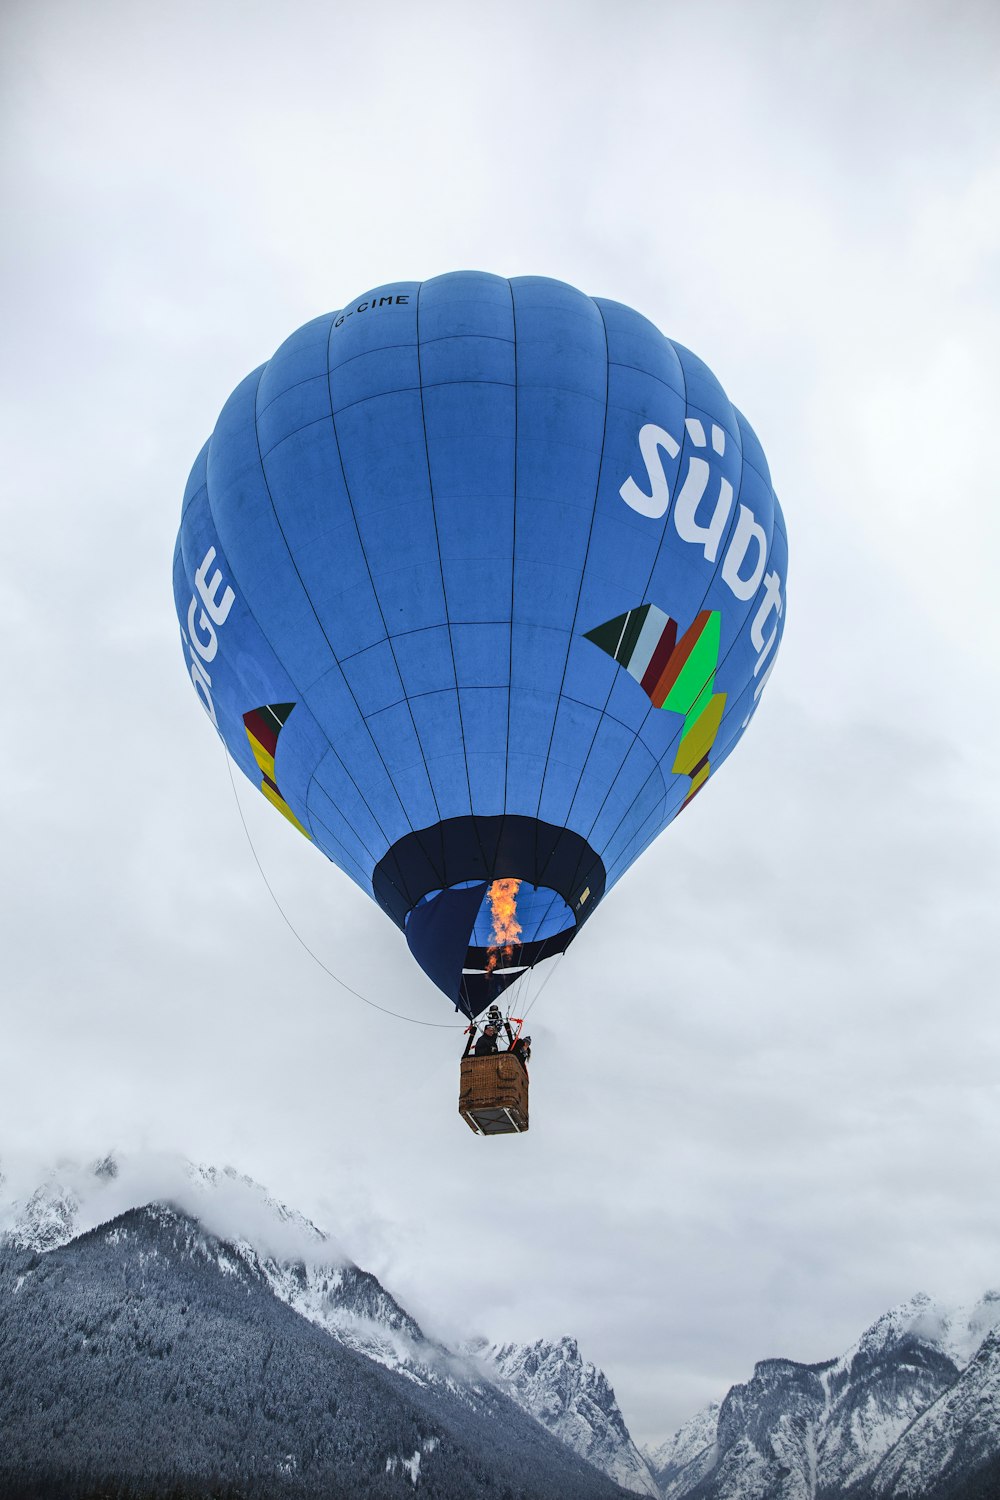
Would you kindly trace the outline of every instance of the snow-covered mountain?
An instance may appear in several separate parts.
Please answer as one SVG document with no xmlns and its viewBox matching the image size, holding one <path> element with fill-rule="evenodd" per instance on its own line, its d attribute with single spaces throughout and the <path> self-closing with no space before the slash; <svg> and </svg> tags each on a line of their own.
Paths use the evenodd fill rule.
<svg viewBox="0 0 1000 1500">
<path fill-rule="evenodd" d="M 1000 1327 L 993 1326 L 956 1382 L 916 1419 L 900 1438 L 873 1476 L 872 1495 L 900 1500 L 907 1496 L 949 1496 L 980 1491 L 983 1496 L 1000 1496 Z M 999 1301 L 995 1293 L 989 1303 Z"/>
<path fill-rule="evenodd" d="M 963 1494 L 962 1487 L 988 1482 L 988 1466 L 1000 1460 L 1000 1293 L 989 1293 L 971 1308 L 948 1309 L 920 1294 L 883 1315 L 839 1358 L 812 1365 L 778 1358 L 759 1361 L 749 1382 L 732 1387 L 719 1408 L 708 1408 L 648 1458 L 665 1500 L 837 1500 L 875 1495 L 901 1500 L 919 1500 Z M 1000 1484 L 982 1490 L 983 1496 L 1000 1496 Z"/>
<path fill-rule="evenodd" d="M 576 1341 L 567 1337 L 555 1342 L 541 1340 L 530 1345 L 500 1344 L 480 1346 L 477 1352 L 491 1378 L 525 1410 L 570 1447 L 625 1488 L 639 1494 L 659 1497 L 660 1491 L 646 1461 L 633 1442 L 611 1386 L 603 1372 L 582 1359 Z"/>
<path fill-rule="evenodd" d="M 425 1337 L 420 1327 L 371 1274 L 356 1266 L 332 1237 L 269 1194 L 260 1184 L 230 1168 L 219 1169 L 168 1156 L 143 1158 L 138 1162 L 112 1155 L 89 1165 L 61 1162 L 27 1198 L 0 1205 L 0 1230 L 11 1244 L 42 1252 L 54 1249 L 126 1210 L 153 1201 L 168 1204 L 187 1214 L 232 1247 L 244 1263 L 259 1272 L 282 1301 L 346 1345 L 390 1368 L 437 1369 L 448 1352 Z"/>
<path fill-rule="evenodd" d="M 717 1433 L 720 1404 L 713 1402 L 681 1426 L 673 1436 L 657 1447 L 648 1449 L 645 1454 L 648 1466 L 655 1479 L 662 1500 L 674 1500 L 675 1496 L 687 1495 L 715 1465 L 717 1458 Z"/>
<path fill-rule="evenodd" d="M 824 1378 L 826 1401 L 820 1420 L 822 1430 L 817 1450 L 817 1481 L 822 1487 L 847 1489 L 869 1479 L 878 1464 L 903 1436 L 912 1422 L 955 1382 L 990 1325 L 990 1317 L 1000 1317 L 1000 1303 L 987 1296 L 975 1309 L 949 1310 L 936 1305 L 925 1294 L 920 1294 L 880 1317 L 842 1357 L 834 1362 Z"/>
<path fill-rule="evenodd" d="M 301 1497 L 305 1500 L 390 1500 L 421 1487 L 442 1500 L 542 1500 L 627 1500 L 623 1491 L 573 1453 L 488 1382 L 455 1388 L 445 1380 L 425 1381 L 361 1355 L 279 1298 L 257 1263 L 189 1215 L 161 1204 L 149 1204 L 42 1252 L 11 1240 L 0 1248 L 0 1495 L 21 1500 L 76 1500 L 97 1495 L 166 1496 L 192 1500 L 225 1494 L 253 1500 Z"/>
<path fill-rule="evenodd" d="M 657 1489 L 632 1443 L 610 1386 L 601 1372 L 583 1362 L 573 1340 L 550 1346 L 544 1373 L 519 1392 L 512 1369 L 502 1370 L 496 1359 L 452 1351 L 429 1337 L 372 1274 L 356 1266 L 326 1233 L 270 1196 L 260 1185 L 230 1169 L 220 1171 L 169 1158 L 138 1164 L 112 1156 L 86 1167 L 62 1162 L 36 1190 L 0 1204 L 0 1233 L 9 1251 L 43 1263 L 96 1238 L 125 1257 L 134 1256 L 144 1233 L 168 1234 L 173 1253 L 215 1268 L 231 1285 L 242 1284 L 258 1295 L 264 1289 L 294 1315 L 332 1339 L 340 1347 L 405 1380 L 409 1386 L 474 1417 L 497 1402 L 514 1402 L 572 1464 L 583 1458 L 594 1484 L 614 1482 L 593 1494 L 619 1494 L 618 1482 L 653 1496 Z M 387 1453 L 388 1472 L 416 1484 L 438 1448 L 433 1433 L 410 1453 Z M 137 1227 L 136 1211 L 152 1215 Z M 148 1265 L 150 1252 L 142 1250 L 142 1265 Z M 161 1245 L 152 1254 L 163 1260 Z"/>
</svg>

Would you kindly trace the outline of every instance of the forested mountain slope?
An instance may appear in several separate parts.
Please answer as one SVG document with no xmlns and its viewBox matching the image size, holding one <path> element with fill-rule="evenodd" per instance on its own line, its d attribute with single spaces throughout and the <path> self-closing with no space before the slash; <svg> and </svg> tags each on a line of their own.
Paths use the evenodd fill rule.
<svg viewBox="0 0 1000 1500">
<path fill-rule="evenodd" d="M 9 1245 L 0 1252 L 0 1389 L 0 1491 L 7 1495 L 50 1495 L 63 1500 L 93 1494 L 284 1496 L 377 1500 L 420 1491 L 444 1500 L 619 1500 L 624 1492 L 575 1455 L 487 1382 L 459 1388 L 453 1381 L 423 1382 L 352 1350 L 276 1296 L 266 1275 L 232 1245 L 209 1235 L 195 1219 L 160 1205 L 149 1205 L 46 1252 Z"/>
</svg>

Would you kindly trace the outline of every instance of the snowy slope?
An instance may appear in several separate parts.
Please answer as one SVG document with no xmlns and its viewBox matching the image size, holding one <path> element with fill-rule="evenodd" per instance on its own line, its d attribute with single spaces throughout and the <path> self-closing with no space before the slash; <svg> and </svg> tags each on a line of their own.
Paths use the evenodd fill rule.
<svg viewBox="0 0 1000 1500">
<path fill-rule="evenodd" d="M 623 1487 L 640 1494 L 658 1497 L 660 1491 L 645 1459 L 633 1443 L 613 1391 L 603 1372 L 582 1359 L 575 1339 L 565 1337 L 555 1342 L 540 1340 L 531 1345 L 503 1344 L 480 1346 L 478 1353 L 488 1375 L 532 1416 L 576 1452 Z"/>
<path fill-rule="evenodd" d="M 44 1253 L 68 1243 L 121 1212 L 148 1203 L 165 1204 L 196 1221 L 222 1244 L 223 1270 L 259 1276 L 285 1305 L 347 1347 L 423 1388 L 444 1391 L 474 1409 L 487 1389 L 496 1387 L 599 1471 L 636 1492 L 658 1497 L 656 1484 L 632 1441 L 607 1378 L 591 1364 L 584 1364 L 572 1339 L 519 1351 L 512 1346 L 475 1345 L 487 1357 L 470 1360 L 467 1349 L 458 1354 L 430 1338 L 373 1275 L 356 1266 L 330 1236 L 268 1194 L 258 1183 L 231 1170 L 197 1166 L 180 1158 L 134 1159 L 112 1156 L 88 1166 L 63 1162 L 32 1193 L 0 1205 L 0 1231 L 11 1245 Z"/>
<path fill-rule="evenodd" d="M 988 1464 L 994 1465 L 995 1493 L 1000 1493 L 1000 1329 L 993 1327 L 958 1380 L 925 1411 L 901 1437 L 876 1472 L 872 1487 L 875 1495 L 900 1500 L 904 1497 L 927 1496 L 959 1489 Z"/>
<path fill-rule="evenodd" d="M 672 1500 L 689 1492 L 714 1466 L 718 1459 L 717 1434 L 720 1403 L 713 1402 L 687 1421 L 669 1440 L 655 1448 L 644 1450 L 649 1468 L 657 1483 L 662 1500 Z"/>
<path fill-rule="evenodd" d="M 961 1341 L 953 1335 L 954 1315 L 934 1304 L 925 1294 L 918 1295 L 879 1318 L 824 1376 L 827 1404 L 817 1438 L 817 1474 L 822 1487 L 842 1490 L 867 1478 L 920 1413 L 950 1387 L 959 1374 L 960 1364 L 953 1355 Z"/>
<path fill-rule="evenodd" d="M 235 1244 L 221 1240 L 190 1215 L 157 1203 L 127 1211 L 53 1249 L 41 1251 L 8 1240 L 0 1249 L 0 1494 L 77 1500 L 100 1494 L 237 1495 L 249 1500 L 330 1500 L 391 1500 L 421 1487 L 442 1500 L 605 1500 L 623 1500 L 625 1494 L 486 1382 L 457 1396 L 441 1382 L 423 1384 L 357 1353 L 275 1296 L 266 1276 Z"/>
</svg>

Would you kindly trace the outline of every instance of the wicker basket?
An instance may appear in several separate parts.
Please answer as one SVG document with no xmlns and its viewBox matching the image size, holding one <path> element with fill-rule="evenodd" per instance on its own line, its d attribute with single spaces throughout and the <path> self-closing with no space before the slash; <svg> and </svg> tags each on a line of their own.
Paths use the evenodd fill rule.
<svg viewBox="0 0 1000 1500">
<path fill-rule="evenodd" d="M 528 1128 L 528 1077 L 526 1068 L 509 1052 L 478 1057 L 473 1055 L 461 1060 L 459 1112 L 476 1133 L 484 1135 L 525 1132 Z"/>
</svg>

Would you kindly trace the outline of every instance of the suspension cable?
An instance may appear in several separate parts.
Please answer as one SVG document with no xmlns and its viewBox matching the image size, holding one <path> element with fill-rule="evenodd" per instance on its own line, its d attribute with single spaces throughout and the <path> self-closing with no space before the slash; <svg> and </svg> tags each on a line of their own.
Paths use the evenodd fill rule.
<svg viewBox="0 0 1000 1500">
<path fill-rule="evenodd" d="M 559 961 L 564 957 L 564 951 L 555 955 L 556 962 L 552 966 L 540 985 L 534 996 L 525 1010 L 524 1015 L 525 1020 L 532 1009 L 538 1001 L 559 966 Z"/>
<path fill-rule="evenodd" d="M 258 854 L 248 827 L 233 775 L 229 753 L 223 741 L 223 752 L 231 786 L 245 835 L 258 870 L 275 906 L 292 934 L 310 957 L 337 985 L 367 1006 L 388 1016 L 405 1022 L 435 1029 L 466 1029 L 455 1023 L 437 1023 L 418 1019 L 389 1009 L 369 999 L 333 972 L 308 944 L 298 931 L 284 909 L 269 881 Z"/>
</svg>

